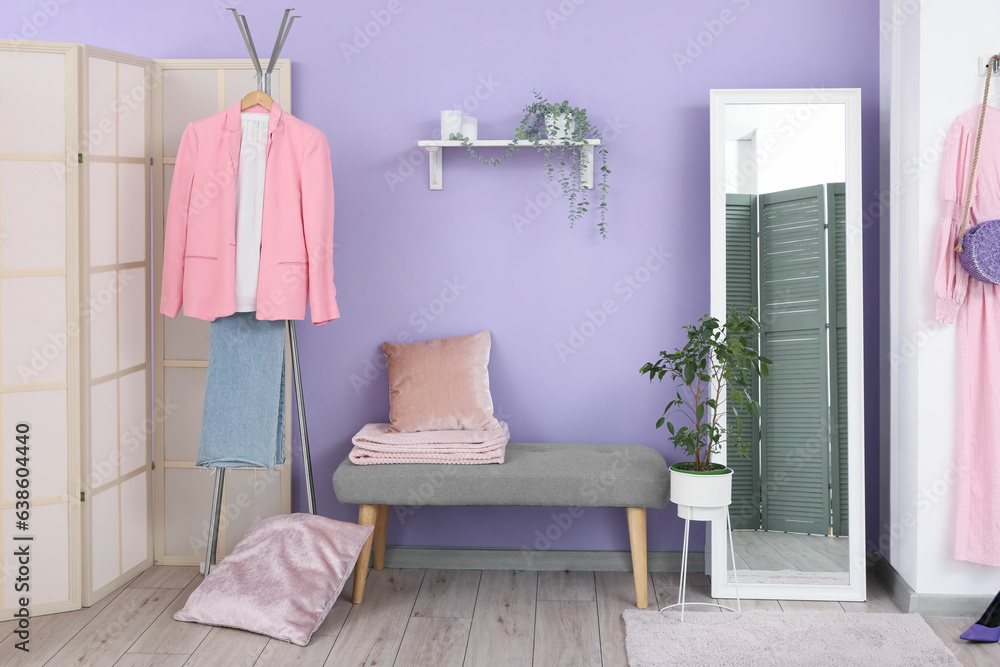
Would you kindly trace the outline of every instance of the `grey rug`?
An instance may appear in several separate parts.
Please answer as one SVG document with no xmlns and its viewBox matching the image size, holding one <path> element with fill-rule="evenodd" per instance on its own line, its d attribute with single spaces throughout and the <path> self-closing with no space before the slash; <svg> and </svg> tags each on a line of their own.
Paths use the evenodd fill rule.
<svg viewBox="0 0 1000 667">
<path fill-rule="evenodd" d="M 737 665 L 741 667 L 772 666 L 876 666 L 881 667 L 956 666 L 962 665 L 920 616 L 915 614 L 842 613 L 792 613 L 753 611 L 742 613 L 686 612 L 683 625 L 678 612 L 627 610 L 624 614 L 626 630 L 626 648 L 630 667 L 680 665 L 685 667 Z"/>
</svg>

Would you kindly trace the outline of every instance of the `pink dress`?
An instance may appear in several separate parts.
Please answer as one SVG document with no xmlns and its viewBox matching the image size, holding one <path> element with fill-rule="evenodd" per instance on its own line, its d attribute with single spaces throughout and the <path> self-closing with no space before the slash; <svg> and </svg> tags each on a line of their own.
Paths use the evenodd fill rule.
<svg viewBox="0 0 1000 667">
<path fill-rule="evenodd" d="M 956 323 L 958 342 L 955 467 L 957 474 L 955 559 L 1000 566 L 1000 287 L 972 279 L 960 264 L 954 249 L 959 235 L 981 110 L 978 106 L 957 117 L 948 133 L 942 158 L 941 178 L 945 209 L 940 231 L 935 284 L 937 298 L 936 317 L 940 323 Z M 983 132 L 968 224 L 1000 218 L 1000 110 L 989 106 Z"/>
</svg>

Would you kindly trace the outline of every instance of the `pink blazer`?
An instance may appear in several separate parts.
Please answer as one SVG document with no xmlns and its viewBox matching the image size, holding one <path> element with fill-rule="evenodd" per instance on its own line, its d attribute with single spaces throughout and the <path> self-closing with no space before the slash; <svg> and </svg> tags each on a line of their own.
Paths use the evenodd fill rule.
<svg viewBox="0 0 1000 667">
<path fill-rule="evenodd" d="M 275 103 L 269 117 L 256 319 L 304 319 L 308 294 L 313 324 L 321 324 L 339 317 L 332 263 L 334 200 L 329 147 L 323 132 L 284 112 Z M 221 113 L 190 123 L 182 136 L 175 165 L 166 220 L 160 312 L 174 318 L 183 304 L 185 315 L 209 321 L 235 313 L 235 260 L 236 182 L 242 135 L 239 103 Z"/>
</svg>

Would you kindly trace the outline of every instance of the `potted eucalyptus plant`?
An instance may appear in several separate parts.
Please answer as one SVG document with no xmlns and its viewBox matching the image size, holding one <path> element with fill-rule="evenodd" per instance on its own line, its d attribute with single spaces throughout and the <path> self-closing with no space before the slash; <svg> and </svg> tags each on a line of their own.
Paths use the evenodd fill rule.
<svg viewBox="0 0 1000 667">
<path fill-rule="evenodd" d="M 482 163 L 496 166 L 506 160 L 524 143 L 529 143 L 543 152 L 547 178 L 551 181 L 557 178 L 562 192 L 569 204 L 569 219 L 571 228 L 587 213 L 591 206 L 589 191 L 582 187 L 581 176 L 587 165 L 588 153 L 583 150 L 589 139 L 602 139 L 600 129 L 589 120 L 586 109 L 570 105 L 568 101 L 556 103 L 550 102 L 537 91 L 533 90 L 534 101 L 526 105 L 514 138 L 502 156 L 489 158 L 477 153 L 472 141 L 460 134 L 449 134 L 449 140 L 459 140 L 472 156 Z M 600 179 L 596 187 L 599 191 L 599 213 L 598 230 L 604 239 L 607 235 L 606 222 L 608 182 L 607 147 L 603 141 L 595 147 L 595 158 L 600 160 Z"/>
<path fill-rule="evenodd" d="M 731 497 L 732 469 L 712 461 L 712 456 L 721 452 L 724 438 L 746 457 L 750 444 L 742 439 L 743 424 L 737 415 L 731 414 L 732 423 L 725 427 L 720 424 L 720 411 L 726 410 L 727 394 L 739 406 L 745 407 L 752 417 L 760 417 L 760 404 L 753 399 L 752 387 L 759 376 L 767 377 L 771 361 L 757 352 L 756 342 L 760 329 L 753 309 L 729 309 L 724 323 L 706 314 L 697 324 L 683 327 L 687 337 L 685 344 L 672 352 L 662 351 L 657 361 L 644 364 L 639 373 L 661 381 L 668 375 L 677 385 L 675 397 L 668 402 L 655 427 L 666 426 L 675 447 L 683 449 L 691 460 L 671 465 L 671 500 L 677 504 L 693 507 L 721 507 L 729 504 Z"/>
</svg>

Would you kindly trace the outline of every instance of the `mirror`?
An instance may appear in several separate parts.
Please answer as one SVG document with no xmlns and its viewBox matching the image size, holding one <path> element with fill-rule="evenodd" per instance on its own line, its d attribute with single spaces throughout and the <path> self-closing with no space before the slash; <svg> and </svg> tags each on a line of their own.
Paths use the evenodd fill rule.
<svg viewBox="0 0 1000 667">
<path fill-rule="evenodd" d="M 713 597 L 730 599 L 739 596 L 752 599 L 861 600 L 865 599 L 863 421 L 860 89 L 772 90 L 711 90 L 711 313 L 722 320 L 731 306 L 756 308 L 761 326 L 758 347 L 772 362 L 769 375 L 758 383 L 761 418 L 753 421 L 733 400 L 727 407 L 727 422 L 742 418 L 750 458 L 743 458 L 737 446 L 727 444 L 723 459 L 733 470 L 732 551 L 723 521 L 713 522 L 709 546 Z"/>
</svg>

